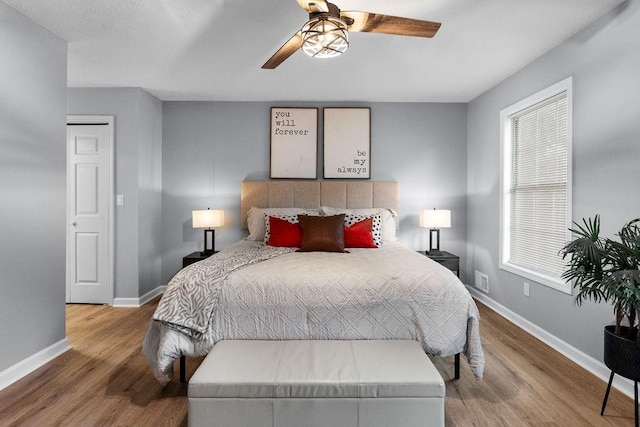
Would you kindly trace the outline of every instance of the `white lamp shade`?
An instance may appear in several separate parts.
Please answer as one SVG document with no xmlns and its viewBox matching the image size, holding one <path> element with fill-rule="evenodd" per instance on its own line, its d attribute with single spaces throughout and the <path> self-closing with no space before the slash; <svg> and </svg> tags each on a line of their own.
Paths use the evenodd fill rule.
<svg viewBox="0 0 640 427">
<path fill-rule="evenodd" d="M 433 209 L 431 210 L 420 210 L 420 227 L 429 228 L 451 228 L 451 210 L 439 210 Z"/>
<path fill-rule="evenodd" d="M 210 228 L 219 227 L 224 225 L 224 210 L 192 210 L 192 216 L 193 228 Z"/>
</svg>

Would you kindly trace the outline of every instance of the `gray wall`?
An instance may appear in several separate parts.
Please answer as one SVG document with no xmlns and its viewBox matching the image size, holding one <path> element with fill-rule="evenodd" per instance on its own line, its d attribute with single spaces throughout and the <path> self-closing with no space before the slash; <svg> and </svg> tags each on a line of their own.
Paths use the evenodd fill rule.
<svg viewBox="0 0 640 427">
<path fill-rule="evenodd" d="M 179 269 L 184 255 L 202 248 L 203 230 L 191 228 L 191 210 L 208 208 L 225 209 L 225 226 L 216 230 L 216 247 L 224 247 L 246 236 L 239 228 L 240 182 L 246 178 L 268 179 L 269 174 L 270 106 L 303 106 L 319 108 L 319 151 L 318 178 L 322 178 L 322 107 L 341 106 L 365 106 L 371 108 L 371 180 L 396 180 L 399 184 L 400 239 L 413 248 L 425 250 L 428 243 L 427 231 L 418 227 L 418 210 L 425 208 L 448 208 L 452 210 L 452 229 L 443 229 L 441 247 L 464 257 L 466 246 L 466 104 L 421 104 L 403 103 L 341 104 L 262 102 L 163 102 L 162 207 L 162 282 L 166 283 Z"/>
<path fill-rule="evenodd" d="M 160 285 L 160 246 L 159 242 L 161 210 L 161 192 L 162 102 L 141 89 L 135 88 L 69 88 L 68 93 L 68 115 L 115 115 L 115 192 L 125 196 L 125 205 L 115 207 L 115 298 L 136 298 Z"/>
<path fill-rule="evenodd" d="M 491 298 L 598 360 L 602 358 L 602 327 L 614 320 L 611 305 L 587 303 L 581 308 L 575 307 L 573 297 L 531 282 L 530 298 L 523 295 L 523 278 L 498 269 L 500 141 L 498 111 L 573 74 L 574 78 L 573 190 L 573 220 L 601 213 L 603 235 L 613 236 L 625 222 L 640 215 L 640 178 L 638 162 L 640 158 L 640 80 L 638 71 L 640 67 L 640 2 L 625 2 L 609 14 L 470 103 L 468 109 L 468 272 L 478 270 L 489 274 Z"/>
<path fill-rule="evenodd" d="M 162 225 L 161 221 L 162 199 L 162 102 L 146 92 L 141 91 L 138 124 L 139 129 L 138 188 L 138 252 L 139 295 L 142 296 L 162 285 L 161 280 L 161 257 Z"/>
<path fill-rule="evenodd" d="M 0 372 L 65 338 L 65 292 L 66 138 L 66 42 L 51 34 L 0 1 L 0 194 L 2 198 L 0 212 Z"/>
</svg>

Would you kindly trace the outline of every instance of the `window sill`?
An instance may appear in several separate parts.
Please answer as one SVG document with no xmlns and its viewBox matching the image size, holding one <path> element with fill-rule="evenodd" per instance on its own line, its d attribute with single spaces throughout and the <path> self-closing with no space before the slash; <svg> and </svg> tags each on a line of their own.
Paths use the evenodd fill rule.
<svg viewBox="0 0 640 427">
<path fill-rule="evenodd" d="M 570 283 L 567 283 L 558 278 L 556 278 L 528 269 L 509 263 L 499 263 L 499 269 L 515 274 L 524 278 L 551 288 L 569 295 L 572 295 L 572 287 Z"/>
</svg>

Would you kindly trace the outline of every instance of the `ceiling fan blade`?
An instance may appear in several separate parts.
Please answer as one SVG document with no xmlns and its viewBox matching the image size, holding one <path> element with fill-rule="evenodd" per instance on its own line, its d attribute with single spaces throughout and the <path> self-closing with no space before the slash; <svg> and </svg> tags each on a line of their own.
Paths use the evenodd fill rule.
<svg viewBox="0 0 640 427">
<path fill-rule="evenodd" d="M 341 18 L 350 18 L 354 22 L 348 26 L 349 31 L 364 32 L 369 32 L 408 36 L 425 37 L 430 38 L 434 36 L 440 27 L 441 23 L 392 16 L 358 11 L 340 11 Z"/>
<path fill-rule="evenodd" d="M 310 13 L 325 12 L 329 12 L 329 8 L 327 2 L 324 0 L 297 0 L 299 5 Z"/>
<path fill-rule="evenodd" d="M 261 68 L 264 69 L 274 69 L 278 66 L 298 50 L 299 50 L 302 45 L 302 38 L 300 32 L 298 32 L 287 41 Z"/>
</svg>

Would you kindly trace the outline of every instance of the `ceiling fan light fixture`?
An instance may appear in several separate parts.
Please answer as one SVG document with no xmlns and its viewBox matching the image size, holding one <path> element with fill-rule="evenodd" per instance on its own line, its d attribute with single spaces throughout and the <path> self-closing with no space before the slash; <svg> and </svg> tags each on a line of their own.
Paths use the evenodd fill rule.
<svg viewBox="0 0 640 427">
<path fill-rule="evenodd" d="M 347 24 L 340 19 L 332 16 L 323 14 L 312 18 L 302 27 L 301 34 L 303 40 L 302 49 L 306 55 L 316 58 L 330 58 L 338 56 L 345 52 L 349 46 Z"/>
</svg>

